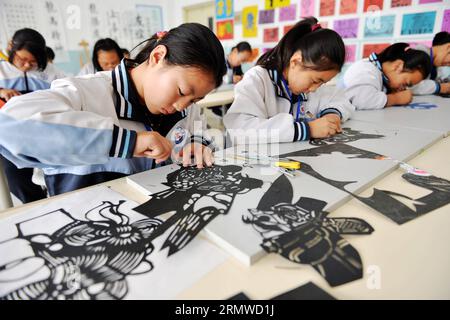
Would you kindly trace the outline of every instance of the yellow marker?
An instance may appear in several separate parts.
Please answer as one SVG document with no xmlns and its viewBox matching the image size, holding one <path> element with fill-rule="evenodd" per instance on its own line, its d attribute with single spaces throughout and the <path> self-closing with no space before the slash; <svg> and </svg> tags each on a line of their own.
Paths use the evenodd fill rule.
<svg viewBox="0 0 450 320">
<path fill-rule="evenodd" d="M 300 163 L 301 162 L 296 162 L 292 161 L 290 162 L 277 162 L 276 161 L 275 166 L 284 168 L 294 170 L 299 170 L 301 166 Z"/>
</svg>

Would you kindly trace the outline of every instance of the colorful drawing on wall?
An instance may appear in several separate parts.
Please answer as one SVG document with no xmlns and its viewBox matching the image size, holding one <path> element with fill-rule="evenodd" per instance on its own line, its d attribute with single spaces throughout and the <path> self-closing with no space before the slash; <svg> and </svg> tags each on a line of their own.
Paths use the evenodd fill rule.
<svg viewBox="0 0 450 320">
<path fill-rule="evenodd" d="M 335 13 L 335 0 L 320 0 L 320 11 L 319 15 L 322 16 L 333 16 Z"/>
<path fill-rule="evenodd" d="M 264 8 L 267 10 L 275 9 L 276 8 L 285 7 L 290 5 L 290 0 L 265 0 L 265 4 Z"/>
<path fill-rule="evenodd" d="M 449 10 L 445 10 L 443 16 L 443 20 L 441 30 L 444 31 L 450 32 L 450 8 Z"/>
<path fill-rule="evenodd" d="M 243 32 L 243 37 L 256 37 L 257 35 L 257 26 L 258 10 L 258 6 L 251 6 L 243 8 L 242 14 Z"/>
<path fill-rule="evenodd" d="M 293 25 L 285 25 L 283 28 L 283 36 L 290 30 L 295 26 Z"/>
<path fill-rule="evenodd" d="M 260 10 L 259 13 L 259 24 L 263 24 L 272 23 L 274 22 L 275 12 L 274 10 Z"/>
<path fill-rule="evenodd" d="M 263 42 L 278 42 L 279 38 L 279 28 L 277 27 L 273 28 L 268 28 L 264 29 Z"/>
<path fill-rule="evenodd" d="M 406 6 L 410 6 L 412 4 L 412 0 L 391 0 L 391 6 L 392 8 L 397 7 Z"/>
<path fill-rule="evenodd" d="M 278 21 L 280 22 L 287 21 L 295 20 L 296 18 L 297 6 L 296 4 L 292 4 L 292 5 L 281 8 L 280 7 L 279 13 L 279 17 Z"/>
<path fill-rule="evenodd" d="M 442 2 L 442 0 L 419 0 L 419 4 L 423 4 L 434 3 Z"/>
<path fill-rule="evenodd" d="M 216 23 L 216 27 L 217 37 L 221 40 L 226 40 L 233 39 L 234 33 L 234 24 L 233 19 L 228 20 L 217 21 Z"/>
<path fill-rule="evenodd" d="M 357 11 L 357 0 L 340 0 L 340 13 L 341 15 L 345 14 L 349 14 L 356 13 Z"/>
<path fill-rule="evenodd" d="M 409 41 L 407 42 L 411 45 L 410 46 L 414 48 L 415 47 L 418 45 L 422 45 L 427 47 L 431 47 L 432 43 L 432 41 L 430 40 L 428 41 Z"/>
<path fill-rule="evenodd" d="M 386 16 L 370 16 L 366 17 L 365 21 L 364 30 L 364 37 L 392 37 L 394 32 L 395 20 L 395 15 L 390 15 Z"/>
<path fill-rule="evenodd" d="M 383 10 L 383 1 L 385 0 L 365 0 L 364 3 L 364 12 L 368 12 L 369 11 L 373 12 L 374 11 L 378 11 Z"/>
<path fill-rule="evenodd" d="M 216 18 L 217 20 L 221 19 L 225 19 L 233 17 L 233 0 L 216 0 L 216 6 L 215 4 L 216 14 Z"/>
<path fill-rule="evenodd" d="M 433 33 L 436 15 L 436 11 L 427 12 L 408 14 L 404 14 L 402 22 L 401 35 L 422 34 Z"/>
<path fill-rule="evenodd" d="M 334 21 L 334 27 L 333 29 L 343 38 L 357 38 L 358 34 L 358 32 L 359 18 L 355 18 L 353 19 L 348 19 L 338 20 Z"/>
<path fill-rule="evenodd" d="M 315 0 L 301 0 L 300 3 L 300 17 L 316 16 L 315 15 Z"/>
<path fill-rule="evenodd" d="M 389 43 L 378 43 L 376 44 L 364 44 L 363 49 L 363 58 L 366 58 L 373 52 L 379 53 L 391 44 Z"/>
<path fill-rule="evenodd" d="M 350 63 L 355 62 L 356 58 L 356 44 L 352 44 L 354 45 L 347 45 L 345 46 L 346 54 L 345 62 Z"/>
</svg>

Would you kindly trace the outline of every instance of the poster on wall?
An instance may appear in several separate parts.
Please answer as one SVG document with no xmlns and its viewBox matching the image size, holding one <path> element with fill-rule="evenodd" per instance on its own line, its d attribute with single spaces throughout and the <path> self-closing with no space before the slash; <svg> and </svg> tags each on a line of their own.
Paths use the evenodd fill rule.
<svg viewBox="0 0 450 320">
<path fill-rule="evenodd" d="M 412 0 L 391 0 L 391 6 L 392 8 L 396 7 L 409 6 L 412 4 Z"/>
<path fill-rule="evenodd" d="M 279 11 L 279 22 L 289 21 L 296 20 L 297 6 L 296 4 L 292 4 L 292 5 L 280 8 Z"/>
<path fill-rule="evenodd" d="M 429 12 L 425 12 L 409 14 L 404 14 L 403 17 L 401 31 L 401 35 L 422 34 L 433 33 L 436 15 L 436 11 L 431 11 Z"/>
<path fill-rule="evenodd" d="M 218 20 L 223 19 L 227 19 L 233 17 L 233 0 L 216 0 L 215 5 L 216 15 L 216 19 Z"/>
<path fill-rule="evenodd" d="M 300 3 L 300 16 L 302 17 L 315 16 L 315 0 L 301 0 Z"/>
<path fill-rule="evenodd" d="M 345 45 L 346 55 L 345 62 L 347 63 L 351 63 L 355 62 L 356 58 L 356 49 L 357 45 L 355 44 L 351 44 L 353 45 Z"/>
<path fill-rule="evenodd" d="M 364 27 L 364 37 L 392 37 L 394 32 L 395 20 L 395 15 L 390 15 L 388 16 L 370 16 L 366 17 Z"/>
<path fill-rule="evenodd" d="M 223 40 L 228 40 L 233 39 L 234 33 L 234 26 L 233 19 L 229 19 L 227 20 L 217 21 L 216 24 L 216 30 L 218 39 Z"/>
<path fill-rule="evenodd" d="M 356 18 L 352 19 L 334 20 L 334 30 L 343 38 L 357 38 L 358 34 L 358 32 L 359 18 Z"/>
<path fill-rule="evenodd" d="M 377 43 L 375 44 L 364 44 L 363 49 L 363 58 L 367 58 L 372 52 L 379 53 L 384 50 L 384 49 L 390 45 L 390 43 Z"/>
<path fill-rule="evenodd" d="M 441 31 L 445 31 L 450 32 L 450 9 L 444 11 L 442 24 Z"/>
<path fill-rule="evenodd" d="M 357 0 L 340 0 L 340 13 L 341 15 L 346 14 L 352 14 L 357 12 Z"/>
<path fill-rule="evenodd" d="M 257 27 L 258 9 L 258 5 L 254 6 L 244 7 L 242 13 L 242 19 L 243 37 L 247 38 L 250 37 L 257 37 Z"/>
<path fill-rule="evenodd" d="M 263 42 L 267 43 L 268 42 L 278 42 L 279 38 L 279 28 L 277 27 L 273 28 L 268 28 L 264 29 L 263 40 Z"/>
<path fill-rule="evenodd" d="M 320 0 L 320 16 L 331 16 L 335 14 L 335 0 Z"/>
<path fill-rule="evenodd" d="M 383 10 L 383 4 L 384 0 L 365 0 L 364 3 L 364 12 L 366 12 L 370 11 L 370 12 Z"/>
<path fill-rule="evenodd" d="M 291 3 L 291 1 L 289 0 L 265 0 L 265 4 L 264 8 L 267 10 L 271 10 L 277 8 L 289 6 Z"/>
<path fill-rule="evenodd" d="M 259 13 L 259 24 L 263 24 L 272 23 L 274 22 L 275 12 L 274 10 L 260 10 Z"/>
</svg>

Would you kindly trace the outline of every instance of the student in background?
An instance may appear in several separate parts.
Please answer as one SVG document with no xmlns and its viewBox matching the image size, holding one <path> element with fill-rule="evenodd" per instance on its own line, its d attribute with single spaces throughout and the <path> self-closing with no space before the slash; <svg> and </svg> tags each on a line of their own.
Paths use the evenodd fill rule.
<svg viewBox="0 0 450 320">
<path fill-rule="evenodd" d="M 53 63 L 53 61 L 55 58 L 55 54 L 53 50 L 49 47 L 46 47 L 47 57 L 48 61 L 47 66 L 44 72 L 52 78 L 56 79 L 65 78 L 66 76 L 64 72 L 56 67 Z"/>
<path fill-rule="evenodd" d="M 224 83 L 230 84 L 231 83 L 235 84 L 239 82 L 243 77 L 243 73 L 241 65 L 249 61 L 251 57 L 252 53 L 252 48 L 248 42 L 240 42 L 234 47 L 233 47 L 231 51 L 226 58 L 227 72 L 226 76 L 224 78 Z"/>
<path fill-rule="evenodd" d="M 322 29 L 315 18 L 308 18 L 297 23 L 281 40 L 277 46 L 260 57 L 256 66 L 249 70 L 242 81 L 235 86 L 235 99 L 230 109 L 224 117 L 224 124 L 227 129 L 240 129 L 249 130 L 247 134 L 252 135 L 251 129 L 260 130 L 279 130 L 279 142 L 287 142 L 307 140 L 311 138 L 324 138 L 335 134 L 341 131 L 341 121 L 348 119 L 353 111 L 353 107 L 337 88 L 329 86 L 320 87 L 339 73 L 344 63 L 345 55 L 344 44 L 340 36 L 334 31 L 327 29 Z M 231 138 L 235 139 L 235 133 L 230 131 Z"/>
<path fill-rule="evenodd" d="M 123 60 L 115 69 L 81 77 L 67 78 L 54 81 L 50 90 L 41 91 L 15 98 L 5 105 L 0 115 L 0 150 L 3 155 L 21 167 L 43 167 L 47 187 L 51 196 L 153 168 L 170 157 L 173 147 L 178 151 L 171 156 L 176 162 L 189 165 L 193 155 L 197 167 L 211 166 L 213 162 L 213 152 L 209 140 L 202 135 L 202 128 L 196 128 L 200 119 L 200 110 L 194 103 L 202 99 L 208 92 L 221 85 L 226 70 L 223 47 L 212 31 L 200 24 L 188 23 L 168 31 L 157 33 L 150 38 L 135 60 Z"/>
<path fill-rule="evenodd" d="M 91 74 L 95 73 L 99 71 L 111 71 L 119 64 L 123 57 L 123 53 L 121 48 L 119 46 L 114 40 L 109 38 L 105 38 L 97 41 L 94 46 L 93 54 L 92 58 L 92 62 L 87 63 L 80 71 L 78 75 L 82 75 Z"/>
<path fill-rule="evenodd" d="M 0 98 L 4 101 L 10 101 L 14 97 L 20 96 L 25 93 L 49 88 L 51 81 L 55 79 L 52 75 L 49 75 L 42 71 L 47 68 L 47 57 L 45 40 L 39 32 L 26 28 L 16 31 L 11 41 L 8 46 L 8 60 L 4 60 L 0 61 Z M 47 194 L 41 188 L 32 182 L 33 168 L 18 169 L 13 163 L 1 156 L 1 159 L 9 186 L 11 192 L 24 203 L 45 198 Z M 16 136 L 20 136 L 19 132 L 14 131 L 10 133 Z M 26 140 L 21 140 L 22 145 L 29 142 Z"/>
<path fill-rule="evenodd" d="M 449 74 L 445 74 L 444 69 L 450 66 L 450 32 L 443 31 L 436 34 L 432 42 L 432 46 L 431 48 L 421 45 L 417 45 L 414 49 L 420 50 L 428 54 L 432 65 L 429 76 L 418 84 L 411 88 L 414 95 L 444 94 L 450 94 L 450 89 Z"/>
<path fill-rule="evenodd" d="M 130 59 L 130 54 L 129 50 L 125 48 L 121 48 L 123 55 L 124 58 L 126 59 Z"/>
<path fill-rule="evenodd" d="M 380 54 L 372 53 L 368 59 L 361 60 L 351 65 L 343 77 L 342 84 L 345 89 L 347 97 L 354 106 L 359 110 L 366 109 L 380 109 L 397 105 L 405 105 L 410 103 L 412 99 L 412 92 L 409 88 L 417 84 L 428 76 L 431 68 L 430 60 L 427 54 L 421 51 L 410 48 L 409 44 L 405 43 L 396 43 L 383 50 Z"/>
</svg>

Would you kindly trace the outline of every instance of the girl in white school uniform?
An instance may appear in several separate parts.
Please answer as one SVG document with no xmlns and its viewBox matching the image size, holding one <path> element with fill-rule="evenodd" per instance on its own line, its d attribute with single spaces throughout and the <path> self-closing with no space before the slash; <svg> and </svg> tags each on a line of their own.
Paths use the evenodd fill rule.
<svg viewBox="0 0 450 320">
<path fill-rule="evenodd" d="M 13 99 L 5 105 L 0 113 L 0 153 L 19 167 L 38 167 L 44 169 L 46 185 L 51 196 L 153 168 L 171 155 L 173 146 L 180 151 L 173 155 L 176 161 L 189 166 L 193 154 L 197 168 L 213 165 L 212 145 L 202 134 L 202 127 L 196 130 L 194 121 L 201 119 L 198 108 L 193 104 L 220 85 L 226 70 L 223 47 L 213 32 L 206 27 L 195 23 L 188 23 L 166 32 L 157 33 L 149 39 L 135 60 L 123 60 L 114 70 L 73 78 L 67 78 L 53 82 L 51 89 L 36 92 Z"/>
<path fill-rule="evenodd" d="M 270 139 L 271 142 L 291 142 L 331 136 L 341 131 L 341 122 L 349 118 L 353 111 L 353 107 L 341 91 L 334 87 L 328 86 L 320 87 L 325 83 L 337 75 L 343 65 L 345 57 L 345 48 L 341 37 L 334 31 L 327 29 L 322 29 L 315 18 L 308 18 L 297 23 L 281 40 L 278 45 L 259 59 L 256 66 L 249 70 L 235 88 L 235 100 L 223 120 L 230 136 L 234 142 L 243 137 L 264 134 L 272 134 L 268 131 L 275 129 L 279 133 L 277 141 Z"/>
<path fill-rule="evenodd" d="M 44 71 L 48 65 L 47 61 L 46 42 L 42 35 L 33 29 L 25 28 L 15 32 L 8 46 L 8 60 L 0 60 L 0 99 L 1 105 L 10 100 L 14 97 L 39 90 L 49 89 L 52 81 L 58 78 L 58 74 Z M 11 161 L 0 156 L 8 183 L 10 191 L 21 201 L 25 203 L 45 198 L 46 194 L 41 187 L 32 182 L 33 168 L 18 169 Z"/>
<path fill-rule="evenodd" d="M 342 79 L 341 85 L 345 88 L 346 96 L 350 101 L 358 110 L 371 109 L 380 109 L 397 105 L 405 105 L 411 102 L 413 94 L 409 88 L 417 84 L 424 79 L 426 79 L 431 69 L 430 57 L 424 52 L 410 48 L 408 43 L 396 43 L 383 50 L 380 54 L 372 53 L 369 58 L 358 61 L 349 67 Z"/>
</svg>

